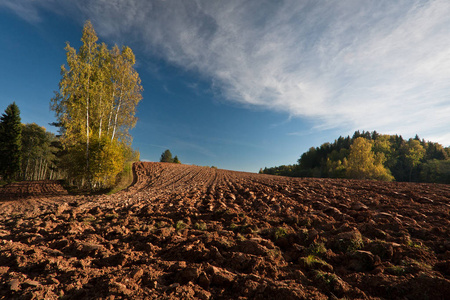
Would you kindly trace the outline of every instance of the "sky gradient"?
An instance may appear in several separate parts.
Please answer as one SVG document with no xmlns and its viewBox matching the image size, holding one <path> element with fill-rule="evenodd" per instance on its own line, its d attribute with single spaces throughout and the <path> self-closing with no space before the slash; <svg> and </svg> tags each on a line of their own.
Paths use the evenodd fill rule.
<svg viewBox="0 0 450 300">
<path fill-rule="evenodd" d="M 289 1 L 216 1 L 156 0 L 152 1 L 86 0 L 1 0 L 0 8 L 0 110 L 15 100 L 19 106 L 24 124 L 34 122 L 53 131 L 47 124 L 56 120 L 49 108 L 49 101 L 60 80 L 60 66 L 65 63 L 65 41 L 78 49 L 84 22 L 90 19 L 100 39 L 110 46 L 115 44 L 131 46 L 136 56 L 138 70 L 144 88 L 143 99 L 138 108 L 138 124 L 132 131 L 134 147 L 139 149 L 142 160 L 157 161 L 164 150 L 169 149 L 185 164 L 214 165 L 220 168 L 256 172 L 262 167 L 294 163 L 309 147 L 332 141 L 340 135 L 350 135 L 356 130 L 366 130 L 389 134 L 401 134 L 405 139 L 418 134 L 422 138 L 450 146 L 450 2 L 446 0 L 424 1 L 355 1 Z"/>
</svg>

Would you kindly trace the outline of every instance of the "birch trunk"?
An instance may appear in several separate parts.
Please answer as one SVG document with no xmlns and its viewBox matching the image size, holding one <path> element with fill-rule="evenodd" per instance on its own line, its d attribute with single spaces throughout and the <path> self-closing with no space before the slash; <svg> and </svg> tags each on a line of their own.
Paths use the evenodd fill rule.
<svg viewBox="0 0 450 300">
<path fill-rule="evenodd" d="M 112 104 L 110 110 L 108 124 L 107 134 L 109 137 L 110 129 L 112 125 L 111 123 L 114 109 L 113 110 L 114 106 L 115 91 L 113 89 L 112 100 Z M 115 84 L 113 88 L 115 89 Z"/>
<path fill-rule="evenodd" d="M 111 139 L 112 142 L 114 139 L 115 134 L 117 125 L 117 121 L 120 110 L 120 109 L 122 102 L 123 93 L 123 89 L 122 87 L 121 89 L 119 98 L 118 107 L 116 111 L 114 123 L 113 131 Z M 123 88 L 123 84 L 124 79 L 122 77 L 122 81 L 121 84 Z"/>
</svg>

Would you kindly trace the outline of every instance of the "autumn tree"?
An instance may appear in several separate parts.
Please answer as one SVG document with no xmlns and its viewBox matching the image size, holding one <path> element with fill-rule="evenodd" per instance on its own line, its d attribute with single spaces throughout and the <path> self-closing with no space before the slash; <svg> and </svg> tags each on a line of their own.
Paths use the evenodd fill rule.
<svg viewBox="0 0 450 300">
<path fill-rule="evenodd" d="M 374 179 L 392 181 L 393 178 L 388 169 L 383 166 L 385 159 L 384 155 L 380 153 L 376 155 L 372 150 L 373 142 L 363 137 L 357 137 L 350 147 L 350 152 L 348 158 L 345 163 L 347 177 L 358 179 Z"/>
<path fill-rule="evenodd" d="M 2 178 L 11 181 L 16 179 L 20 171 L 20 167 L 22 158 L 22 145 L 21 141 L 22 129 L 20 114 L 20 110 L 14 101 L 6 109 L 4 114 L 0 118 L 0 174 Z"/>
<path fill-rule="evenodd" d="M 65 165 L 71 178 L 77 180 L 79 185 L 100 186 L 110 184 L 121 169 L 123 163 L 126 159 L 125 154 L 131 146 L 131 137 L 128 131 L 136 125 L 136 107 L 142 98 L 142 87 L 138 72 L 134 69 L 135 57 L 131 49 L 125 46 L 120 49 L 115 45 L 110 51 L 105 44 L 97 44 L 98 38 L 92 25 L 89 21 L 85 23 L 81 40 L 82 44 L 77 52 L 68 42 L 66 46 L 67 66 L 61 66 L 61 78 L 58 91 L 52 101 L 51 107 L 55 112 L 63 133 L 62 142 L 68 155 Z"/>
<path fill-rule="evenodd" d="M 388 157 L 392 156 L 393 149 L 391 140 L 389 135 L 380 135 L 377 139 L 373 141 L 373 145 L 372 149 L 376 154 L 378 153 L 382 153 L 388 160 Z"/>
<path fill-rule="evenodd" d="M 407 143 L 406 143 L 404 147 L 406 161 L 409 169 L 409 181 L 412 181 L 412 172 L 414 168 L 418 165 L 424 156 L 426 152 L 424 148 L 421 144 L 419 140 L 415 139 L 409 139 Z"/>
</svg>

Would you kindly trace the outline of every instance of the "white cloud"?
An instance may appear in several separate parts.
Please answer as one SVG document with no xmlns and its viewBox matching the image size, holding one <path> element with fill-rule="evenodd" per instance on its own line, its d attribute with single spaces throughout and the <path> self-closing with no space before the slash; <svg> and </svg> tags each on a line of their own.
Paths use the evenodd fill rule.
<svg viewBox="0 0 450 300">
<path fill-rule="evenodd" d="M 41 20 L 38 9 L 33 5 L 33 1 L 27 0 L 5 0 L 1 2 L 0 3 L 0 8 L 4 8 L 8 9 L 12 11 L 25 20 L 30 22 L 33 23 L 40 22 Z"/>
<path fill-rule="evenodd" d="M 67 1 L 59 7 L 70 7 L 73 13 L 92 20 L 99 34 L 112 40 L 129 43 L 132 39 L 143 43 L 147 51 L 183 68 L 197 72 L 210 80 L 218 93 L 227 100 L 250 106 L 261 107 L 315 120 L 319 129 L 342 127 L 347 130 L 362 129 L 411 135 L 417 132 L 422 136 L 433 136 L 450 142 L 444 134 L 450 126 L 448 115 L 450 108 L 450 5 L 447 0 L 361 1 L 300 1 L 296 0 L 276 1 L 226 1 L 186 0 L 158 1 L 85 0 L 76 2 L 77 10 Z M 27 11 L 26 3 L 34 7 L 33 1 L 18 1 L 17 12 Z M 58 5 L 51 0 L 45 0 L 47 9 Z M 13 1 L 6 0 L 11 9 Z"/>
<path fill-rule="evenodd" d="M 59 14 L 70 14 L 70 12 L 75 12 L 76 8 L 75 3 L 71 1 L 63 0 L 0 0 L 0 9 L 7 9 L 13 12 L 20 17 L 26 21 L 33 24 L 40 23 L 43 19 L 41 13 L 43 9 Z"/>
</svg>

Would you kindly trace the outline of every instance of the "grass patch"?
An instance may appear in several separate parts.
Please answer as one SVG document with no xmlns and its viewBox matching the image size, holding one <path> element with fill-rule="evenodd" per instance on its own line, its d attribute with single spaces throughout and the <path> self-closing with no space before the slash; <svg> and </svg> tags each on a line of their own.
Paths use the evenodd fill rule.
<svg viewBox="0 0 450 300">
<path fill-rule="evenodd" d="M 133 172 L 132 168 L 133 162 L 127 162 L 124 167 L 124 168 L 117 176 L 117 180 L 115 185 L 111 188 L 107 194 L 110 195 L 118 192 L 129 187 L 132 184 L 133 180 Z"/>
<path fill-rule="evenodd" d="M 280 227 L 276 228 L 274 232 L 274 236 L 275 240 L 277 240 L 286 236 L 287 234 L 287 229 L 283 227 Z"/>
<path fill-rule="evenodd" d="M 175 225 L 174 224 L 175 229 L 177 232 L 186 228 L 187 226 L 188 225 L 181 220 L 180 220 L 178 221 L 177 221 Z"/>
<path fill-rule="evenodd" d="M 312 269 L 331 270 L 333 269 L 331 265 L 330 265 L 325 261 L 314 255 L 310 254 L 306 257 L 301 257 L 299 260 L 300 265 L 308 269 Z"/>
<path fill-rule="evenodd" d="M 324 254 L 328 251 L 327 250 L 323 243 L 318 243 L 316 242 L 309 245 L 308 252 L 313 255 L 319 256 Z"/>
<path fill-rule="evenodd" d="M 321 282 L 327 286 L 331 287 L 337 280 L 338 282 L 337 276 L 334 274 L 320 271 L 316 271 L 315 274 L 315 279 Z"/>
<path fill-rule="evenodd" d="M 105 215 L 105 219 L 107 220 L 111 220 L 116 219 L 120 216 L 116 213 L 109 213 Z"/>
<path fill-rule="evenodd" d="M 194 224 L 194 228 L 197 230 L 199 230 L 203 231 L 207 230 L 207 224 L 204 222 L 197 222 Z"/>
<path fill-rule="evenodd" d="M 345 238 L 340 238 L 342 239 L 337 240 L 337 250 L 345 253 L 348 252 L 353 252 L 357 250 L 361 249 L 364 247 L 364 243 L 360 234 L 357 235 L 349 239 Z"/>
<path fill-rule="evenodd" d="M 311 267 L 315 264 L 317 263 L 322 264 L 323 262 L 322 260 L 314 255 L 311 254 L 306 257 L 302 258 L 302 260 L 306 266 Z"/>
<path fill-rule="evenodd" d="M 96 218 L 92 216 L 93 217 L 87 217 L 83 219 L 83 223 L 87 224 L 92 223 L 96 221 Z"/>
<path fill-rule="evenodd" d="M 410 248 L 421 249 L 425 251 L 430 251 L 430 250 L 427 246 L 422 244 L 421 242 L 417 242 L 417 243 L 412 241 L 412 240 L 409 239 L 407 242 L 407 246 L 412 247 Z"/>
<path fill-rule="evenodd" d="M 364 242 L 363 244 L 362 238 L 356 238 L 358 239 L 354 239 L 350 240 L 350 242 L 348 246 L 347 251 L 355 251 L 363 248 L 364 246 Z"/>
<path fill-rule="evenodd" d="M 247 239 L 239 233 L 237 233 L 236 238 L 236 239 L 240 241 L 244 241 Z"/>
</svg>

